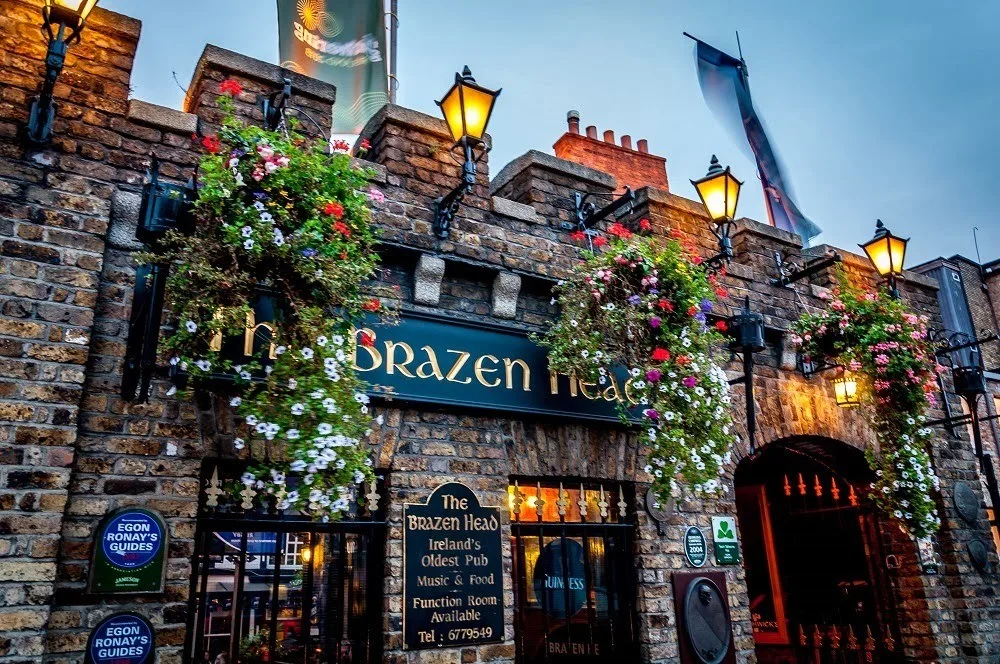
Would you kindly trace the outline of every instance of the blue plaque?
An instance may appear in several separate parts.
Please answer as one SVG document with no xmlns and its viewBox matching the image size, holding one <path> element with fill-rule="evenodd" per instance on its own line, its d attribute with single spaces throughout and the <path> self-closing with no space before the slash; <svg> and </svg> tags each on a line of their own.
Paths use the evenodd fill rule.
<svg viewBox="0 0 1000 664">
<path fill-rule="evenodd" d="M 134 612 L 126 612 L 112 615 L 104 619 L 91 633 L 86 652 L 86 664 L 146 664 L 152 661 L 155 642 L 154 630 L 146 618 Z"/>
</svg>

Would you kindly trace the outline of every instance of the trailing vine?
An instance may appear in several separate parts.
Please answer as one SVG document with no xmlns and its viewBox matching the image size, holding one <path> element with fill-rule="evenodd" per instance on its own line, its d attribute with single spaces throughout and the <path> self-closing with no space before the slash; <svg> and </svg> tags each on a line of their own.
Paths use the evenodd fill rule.
<svg viewBox="0 0 1000 664">
<path fill-rule="evenodd" d="M 799 346 L 804 358 L 842 365 L 859 379 L 859 390 L 879 446 L 866 448 L 866 457 L 877 478 L 871 487 L 873 498 L 884 512 L 900 521 L 913 537 L 922 538 L 936 531 L 941 522 L 930 490 L 940 488 L 926 448 L 933 431 L 925 425 L 927 411 L 934 402 L 938 367 L 927 327 L 928 317 L 911 314 L 902 303 L 883 291 L 865 290 L 851 284 L 842 271 L 826 311 L 804 315 L 792 326 L 793 342 Z"/>
<path fill-rule="evenodd" d="M 198 166 L 198 195 L 192 211 L 196 222 L 190 235 L 171 231 L 155 252 L 141 257 L 146 262 L 170 262 L 166 303 L 178 325 L 162 342 L 172 364 L 197 385 L 207 386 L 221 375 L 232 377 L 241 393 L 229 402 L 244 419 L 234 447 L 256 452 L 242 483 L 274 497 L 280 509 L 294 508 L 323 519 L 336 518 L 347 510 L 359 484 L 374 477 L 363 442 L 373 426 L 364 384 L 354 372 L 355 326 L 367 315 L 385 313 L 383 301 L 361 286 L 377 269 L 376 234 L 371 222 L 371 206 L 385 199 L 370 183 L 372 173 L 354 165 L 344 149 L 330 154 L 325 144 L 309 142 L 291 126 L 289 132 L 271 132 L 235 118 L 233 98 L 242 92 L 238 81 L 227 80 L 218 103 L 226 115 L 218 134 L 198 139 L 204 152 Z M 238 362 L 218 354 L 220 339 L 246 334 L 252 302 L 262 291 L 275 297 L 277 315 L 270 338 L 270 350 Z"/>
<path fill-rule="evenodd" d="M 626 367 L 630 375 L 624 390 L 625 402 L 619 401 L 623 420 L 630 421 L 630 411 L 638 410 L 643 440 L 650 448 L 646 472 L 652 476 L 652 489 L 662 502 L 681 495 L 682 483 L 699 495 L 717 494 L 725 490 L 721 479 L 735 436 L 732 430 L 728 377 L 713 358 L 713 349 L 722 344 L 725 323 L 708 324 L 716 297 L 726 297 L 725 290 L 699 266 L 700 259 L 677 231 L 664 241 L 636 235 L 618 223 L 609 227 L 610 242 L 594 242 L 603 252 L 583 251 L 583 262 L 569 279 L 555 289 L 562 314 L 540 341 L 548 349 L 550 369 L 610 389 L 614 367 Z M 648 229 L 648 221 L 643 220 L 639 228 Z"/>
</svg>

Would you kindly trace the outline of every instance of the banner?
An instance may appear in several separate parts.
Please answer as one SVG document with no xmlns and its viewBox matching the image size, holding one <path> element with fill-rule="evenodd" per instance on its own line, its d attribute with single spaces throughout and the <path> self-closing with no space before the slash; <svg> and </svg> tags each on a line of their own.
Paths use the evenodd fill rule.
<svg viewBox="0 0 1000 664">
<path fill-rule="evenodd" d="M 337 99 L 334 106 L 332 133 L 337 134 L 358 134 L 367 122 L 388 100 L 388 79 L 387 75 L 383 1 L 379 0 L 278 0 L 279 57 L 283 68 L 335 85 L 337 89 Z"/>
<path fill-rule="evenodd" d="M 751 99 L 744 62 L 696 39 L 696 58 L 699 80 L 706 103 L 716 117 L 730 133 L 744 152 L 748 148 L 753 152 L 747 157 L 755 159 L 764 190 L 770 221 L 773 226 L 801 235 L 806 244 L 823 231 L 802 214 L 794 201 L 790 183 L 787 179 L 782 165 Z"/>
</svg>

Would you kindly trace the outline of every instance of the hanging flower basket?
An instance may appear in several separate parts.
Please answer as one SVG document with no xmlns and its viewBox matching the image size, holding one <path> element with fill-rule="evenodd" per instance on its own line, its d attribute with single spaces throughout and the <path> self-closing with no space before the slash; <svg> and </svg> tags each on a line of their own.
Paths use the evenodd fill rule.
<svg viewBox="0 0 1000 664">
<path fill-rule="evenodd" d="M 730 400 L 727 376 L 712 356 L 724 340 L 725 323 L 709 324 L 716 297 L 727 294 L 700 266 L 692 245 L 682 242 L 680 233 L 659 241 L 636 235 L 617 223 L 610 227 L 611 242 L 593 243 L 605 249 L 598 253 L 583 251 L 583 262 L 570 279 L 556 287 L 561 316 L 540 342 L 548 348 L 550 369 L 605 386 L 612 368 L 624 365 L 631 375 L 625 394 L 641 410 L 642 442 L 649 447 L 647 472 L 652 476 L 652 487 L 662 504 L 681 494 L 682 484 L 698 495 L 716 494 L 723 490 L 722 475 L 735 438 L 729 413 Z M 622 407 L 622 416 L 627 420 L 626 406 Z"/>
<path fill-rule="evenodd" d="M 195 221 L 191 233 L 167 232 L 154 254 L 144 255 L 143 260 L 171 263 L 166 300 L 176 326 L 162 344 L 175 371 L 183 371 L 194 386 L 214 390 L 211 379 L 229 375 L 239 391 L 229 402 L 244 419 L 234 447 L 252 455 L 244 483 L 273 496 L 281 509 L 297 509 L 327 520 L 342 515 L 358 494 L 357 486 L 373 476 L 364 441 L 372 426 L 365 386 L 354 371 L 355 327 L 366 315 L 385 313 L 383 300 L 362 285 L 373 277 L 378 262 L 371 216 L 372 201 L 385 200 L 370 184 L 371 173 L 354 165 L 346 152 L 329 153 L 327 145 L 311 143 L 294 131 L 272 132 L 236 120 L 232 98 L 240 92 L 238 82 L 226 81 L 218 104 L 228 114 L 217 136 L 199 138 L 206 155 L 200 160 L 197 196 L 191 213 Z M 247 337 L 248 323 L 256 327 Z"/>
<path fill-rule="evenodd" d="M 825 312 L 803 315 L 792 327 L 792 339 L 806 359 L 841 365 L 857 379 L 860 398 L 879 445 L 866 448 L 866 457 L 877 478 L 871 487 L 873 498 L 885 513 L 899 520 L 913 538 L 927 537 L 938 529 L 940 521 L 932 493 L 940 487 L 926 448 L 933 431 L 925 425 L 927 411 L 934 402 L 937 374 L 943 368 L 936 364 L 933 346 L 928 338 L 927 317 L 914 315 L 903 304 L 884 291 L 863 290 L 850 284 L 842 271 Z"/>
</svg>

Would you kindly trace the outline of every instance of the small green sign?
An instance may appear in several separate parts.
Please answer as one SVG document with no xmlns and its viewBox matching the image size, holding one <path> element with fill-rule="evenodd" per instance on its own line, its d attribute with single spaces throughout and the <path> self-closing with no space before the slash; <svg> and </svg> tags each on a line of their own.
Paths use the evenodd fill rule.
<svg viewBox="0 0 1000 664">
<path fill-rule="evenodd" d="M 105 594 L 130 593 L 160 593 L 163 587 L 167 540 L 166 526 L 159 515 L 149 510 L 137 508 L 126 508 L 109 514 L 101 524 L 96 533 L 90 583 L 91 592 Z"/>
<path fill-rule="evenodd" d="M 720 565 L 733 565 L 739 563 L 739 547 L 737 538 L 735 517 L 712 517 L 712 528 L 716 563 Z"/>
<path fill-rule="evenodd" d="M 705 537 L 701 529 L 696 526 L 691 526 L 687 528 L 684 538 L 684 549 L 685 555 L 690 565 L 694 567 L 701 567 L 705 564 L 707 557 L 707 545 Z"/>
</svg>

